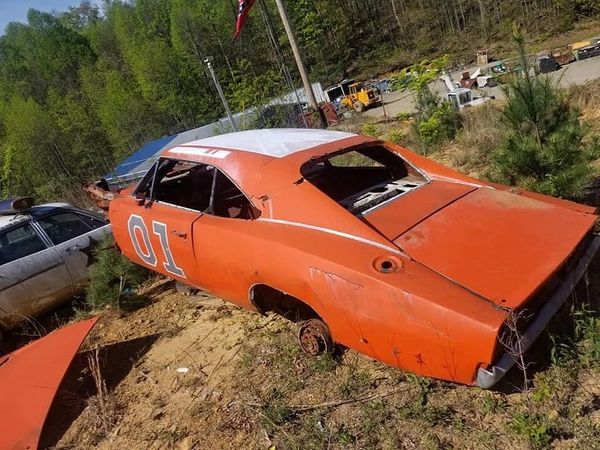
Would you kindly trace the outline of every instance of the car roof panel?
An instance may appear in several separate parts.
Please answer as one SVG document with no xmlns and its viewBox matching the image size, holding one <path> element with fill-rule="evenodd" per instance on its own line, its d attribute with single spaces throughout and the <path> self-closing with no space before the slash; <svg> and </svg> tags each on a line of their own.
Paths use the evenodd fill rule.
<svg viewBox="0 0 600 450">
<path fill-rule="evenodd" d="M 357 136 L 351 133 L 336 131 L 309 129 L 261 129 L 225 134 L 190 142 L 180 147 L 201 147 L 196 151 L 202 151 L 206 148 L 215 148 L 255 153 L 276 158 L 281 158 L 291 154 L 351 137 Z M 186 150 L 193 153 L 195 149 L 191 148 Z"/>
</svg>

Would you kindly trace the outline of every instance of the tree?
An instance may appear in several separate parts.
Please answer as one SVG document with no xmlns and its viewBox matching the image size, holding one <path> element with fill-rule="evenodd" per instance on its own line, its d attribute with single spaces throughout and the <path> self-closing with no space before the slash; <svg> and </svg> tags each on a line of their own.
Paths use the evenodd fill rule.
<svg viewBox="0 0 600 450">
<path fill-rule="evenodd" d="M 421 145 L 421 151 L 425 153 L 434 146 L 445 139 L 452 139 L 455 135 L 460 122 L 460 117 L 449 102 L 444 101 L 435 93 L 430 88 L 431 83 L 437 80 L 448 65 L 448 57 L 444 56 L 433 60 L 424 60 L 400 72 L 392 77 L 392 85 L 394 89 L 410 88 L 415 94 L 416 113 L 415 118 L 415 130 Z"/>
<path fill-rule="evenodd" d="M 512 79 L 505 88 L 507 102 L 503 112 L 504 121 L 510 131 L 507 137 L 494 153 L 491 177 L 497 181 L 525 187 L 545 194 L 568 198 L 576 198 L 581 196 L 592 175 L 591 161 L 600 155 L 600 147 L 597 139 L 589 139 L 587 127 L 581 122 L 579 111 L 570 106 L 564 94 L 552 78 L 540 74 L 527 55 L 523 35 L 516 25 L 513 32 L 513 40 L 518 51 L 521 70 Z"/>
<path fill-rule="evenodd" d="M 29 10 L 28 23 L 10 23 L 0 40 L 0 181 L 5 194 L 35 194 L 55 200 L 68 195 L 71 189 L 106 173 L 108 167 L 127 156 L 148 141 L 215 121 L 224 113 L 203 61 L 206 56 L 214 57 L 214 66 L 227 97 L 239 109 L 264 103 L 300 84 L 274 0 L 259 0 L 251 13 L 242 38 L 232 42 L 238 0 L 103 0 L 99 2 L 83 1 L 60 14 Z M 449 51 L 470 53 L 506 36 L 506 24 L 516 19 L 534 31 L 537 23 L 545 23 L 544 33 L 571 28 L 576 20 L 600 17 L 600 8 L 596 0 L 506 0 L 498 3 L 475 0 L 286 0 L 287 9 L 312 79 L 325 84 L 347 78 L 361 79 L 404 67 L 413 60 Z M 436 142 L 453 136 L 457 114 L 424 89 L 419 113 L 417 133 L 424 151 L 435 147 Z M 260 117 L 260 124 L 274 124 L 281 115 L 296 118 L 295 108 L 268 108 Z M 285 74 L 285 65 L 293 71 Z"/>
</svg>

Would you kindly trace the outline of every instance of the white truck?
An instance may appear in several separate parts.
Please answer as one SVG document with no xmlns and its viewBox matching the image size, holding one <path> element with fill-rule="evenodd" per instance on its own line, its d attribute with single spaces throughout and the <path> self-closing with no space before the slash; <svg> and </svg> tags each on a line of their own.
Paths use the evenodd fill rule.
<svg viewBox="0 0 600 450">
<path fill-rule="evenodd" d="M 448 73 L 444 73 L 441 78 L 445 85 L 448 92 L 446 94 L 446 99 L 455 107 L 460 110 L 466 108 L 481 105 L 492 99 L 494 97 L 475 97 L 472 90 L 467 88 L 461 87 L 454 82 Z"/>
</svg>

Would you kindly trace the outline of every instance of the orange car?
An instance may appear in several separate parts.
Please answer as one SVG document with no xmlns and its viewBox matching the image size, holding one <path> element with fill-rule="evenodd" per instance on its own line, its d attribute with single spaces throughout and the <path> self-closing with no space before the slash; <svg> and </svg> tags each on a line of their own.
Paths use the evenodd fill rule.
<svg viewBox="0 0 600 450">
<path fill-rule="evenodd" d="M 393 366 L 436 378 L 489 388 L 509 370 L 517 353 L 525 351 L 542 331 L 584 273 L 600 244 L 600 238 L 592 234 L 597 218 L 594 208 L 472 179 L 393 144 L 358 135 L 331 131 L 290 129 L 249 131 L 213 137 L 168 149 L 135 188 L 122 192 L 110 205 L 110 218 L 118 247 L 133 261 L 191 286 L 208 290 L 241 306 L 262 313 L 273 311 L 299 323 L 299 342 L 310 355 L 328 351 L 336 342 Z M 516 345 L 510 334 L 516 329 L 521 337 Z"/>
</svg>

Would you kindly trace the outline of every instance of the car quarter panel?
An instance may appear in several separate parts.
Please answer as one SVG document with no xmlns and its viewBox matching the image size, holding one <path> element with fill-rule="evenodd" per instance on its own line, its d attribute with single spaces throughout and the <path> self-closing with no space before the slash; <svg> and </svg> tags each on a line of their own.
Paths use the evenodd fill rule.
<svg viewBox="0 0 600 450">
<path fill-rule="evenodd" d="M 209 290 L 247 308 L 251 307 L 248 293 L 253 285 L 266 284 L 304 301 L 327 322 L 336 341 L 391 365 L 436 377 L 472 384 L 478 365 L 492 363 L 497 335 L 506 314 L 489 302 L 475 296 L 396 252 L 388 251 L 374 244 L 312 228 L 260 220 L 237 224 L 230 220 L 205 216 L 211 222 L 202 224 L 202 218 L 194 224 L 194 233 L 205 233 L 205 237 L 195 238 L 195 250 L 199 262 L 209 280 Z M 394 273 L 384 274 L 375 269 L 380 258 L 390 258 L 398 268 Z"/>
</svg>

